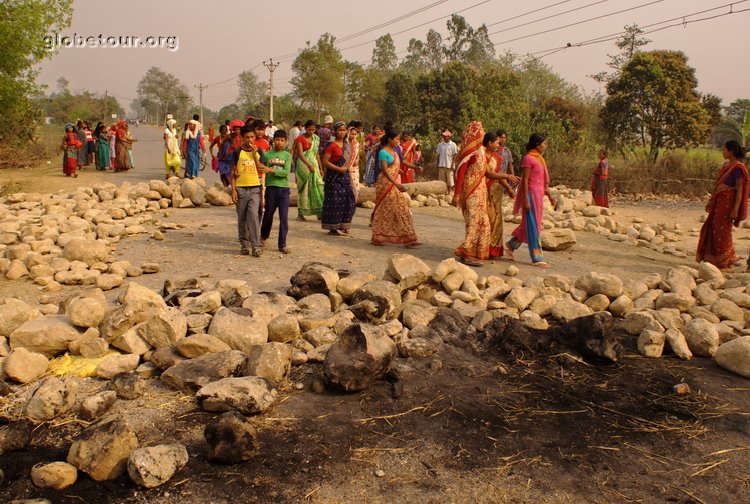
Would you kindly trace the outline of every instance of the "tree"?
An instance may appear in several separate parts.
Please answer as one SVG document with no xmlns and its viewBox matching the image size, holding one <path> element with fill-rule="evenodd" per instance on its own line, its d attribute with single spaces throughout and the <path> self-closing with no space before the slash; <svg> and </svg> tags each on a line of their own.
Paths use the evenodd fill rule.
<svg viewBox="0 0 750 504">
<path fill-rule="evenodd" d="M 401 67 L 404 71 L 417 72 L 422 72 L 442 67 L 443 61 L 443 48 L 442 37 L 437 31 L 430 29 L 427 34 L 426 38 L 426 42 L 412 38 L 409 42 L 407 50 L 407 54 L 402 61 Z"/>
<path fill-rule="evenodd" d="M 156 122 L 160 123 L 167 113 L 171 113 L 174 115 L 187 115 L 189 108 L 194 104 L 186 86 L 175 76 L 169 73 L 163 71 L 157 67 L 150 67 L 138 85 L 137 92 L 140 99 L 145 100 L 159 109 L 158 117 Z"/>
<path fill-rule="evenodd" d="M 703 142 L 710 131 L 710 117 L 702 103 L 697 88 L 695 70 L 687 64 L 687 59 L 683 52 L 658 50 L 649 52 L 636 53 L 622 69 L 620 75 L 607 84 L 607 99 L 599 115 L 609 135 L 609 142 L 623 145 L 636 144 L 646 147 L 649 159 L 655 163 L 661 149 L 687 146 Z"/>
<path fill-rule="evenodd" d="M 238 75 L 238 81 L 239 91 L 237 99 L 237 103 L 243 113 L 257 115 L 260 110 L 260 103 L 268 96 L 267 85 L 259 80 L 257 76 L 252 71 L 244 71 Z"/>
<path fill-rule="evenodd" d="M 720 144 L 728 140 L 736 140 L 746 147 L 750 147 L 750 99 L 737 99 L 724 109 L 725 115 L 717 126 L 714 135 L 715 140 Z"/>
<path fill-rule="evenodd" d="M 63 94 L 69 94 L 69 82 L 65 77 L 61 76 L 56 81 L 58 93 Z"/>
<path fill-rule="evenodd" d="M 379 70 L 388 72 L 394 70 L 398 63 L 395 44 L 390 34 L 385 34 L 377 39 L 372 54 L 372 66 Z"/>
<path fill-rule="evenodd" d="M 385 84 L 385 96 L 383 108 L 385 119 L 391 121 L 402 128 L 413 130 L 420 125 L 420 106 L 419 97 L 414 79 L 409 74 L 402 72 L 397 72 L 391 76 Z"/>
<path fill-rule="evenodd" d="M 609 55 L 610 61 L 606 64 L 615 72 L 609 73 L 605 71 L 591 76 L 596 81 L 602 83 L 607 83 L 614 79 L 619 73 L 624 65 L 631 60 L 634 55 L 643 47 L 649 44 L 651 40 L 640 36 L 643 32 L 636 24 L 624 26 L 625 33 L 614 43 L 620 50 L 619 54 Z"/>
<path fill-rule="evenodd" d="M 335 37 L 329 33 L 324 33 L 313 47 L 308 43 L 292 63 L 292 69 L 295 75 L 290 81 L 293 87 L 292 96 L 300 101 L 302 105 L 316 111 L 319 120 L 323 112 L 339 114 L 345 106 L 345 87 L 344 78 L 346 66 L 340 52 L 335 46 Z"/>
<path fill-rule="evenodd" d="M 447 61 L 462 61 L 473 66 L 480 66 L 490 61 L 494 58 L 495 54 L 494 46 L 489 39 L 487 28 L 483 25 L 477 30 L 470 26 L 462 16 L 453 14 L 447 23 L 447 26 L 451 43 L 443 48 L 443 53 Z"/>
<path fill-rule="evenodd" d="M 0 61 L 0 143 L 22 144 L 33 140 L 36 126 L 41 116 L 39 101 L 41 97 L 41 88 L 34 82 L 38 73 L 37 65 L 56 51 L 54 36 L 69 26 L 72 18 L 72 0 L 8 0 L 0 2 L 0 46 L 3 52 Z"/>
</svg>

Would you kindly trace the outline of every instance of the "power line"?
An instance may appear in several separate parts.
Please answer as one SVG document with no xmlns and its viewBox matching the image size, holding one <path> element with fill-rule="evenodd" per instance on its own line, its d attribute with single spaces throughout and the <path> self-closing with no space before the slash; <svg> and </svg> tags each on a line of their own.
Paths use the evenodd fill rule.
<svg viewBox="0 0 750 504">
<path fill-rule="evenodd" d="M 496 46 L 513 42 L 552 32 L 586 23 L 592 21 L 609 17 L 619 14 L 635 10 L 662 2 L 665 0 L 653 0 L 653 1 L 642 4 L 610 13 L 597 16 L 572 23 L 530 34 L 494 43 L 493 46 Z"/>
<path fill-rule="evenodd" d="M 439 0 L 432 3 L 414 10 L 402 15 L 374 26 L 365 29 L 353 34 L 339 38 L 336 42 L 341 43 L 356 38 L 370 32 L 387 26 L 393 23 L 406 19 L 447 2 L 449 0 Z"/>
<path fill-rule="evenodd" d="M 564 3 L 568 3 L 572 0 L 563 0 L 547 6 L 534 9 L 518 15 L 485 25 L 488 29 L 491 26 L 493 26 L 511 21 L 528 15 L 537 13 Z"/>
<path fill-rule="evenodd" d="M 522 27 L 541 22 L 573 12 L 588 8 L 594 6 L 598 4 L 604 3 L 611 0 L 599 0 L 592 3 L 587 4 L 576 8 L 571 9 L 555 14 L 523 23 L 507 28 L 493 32 L 487 34 L 489 35 L 493 35 L 513 30 Z M 488 27 L 499 23 L 494 23 L 491 25 L 487 25 Z"/>
</svg>

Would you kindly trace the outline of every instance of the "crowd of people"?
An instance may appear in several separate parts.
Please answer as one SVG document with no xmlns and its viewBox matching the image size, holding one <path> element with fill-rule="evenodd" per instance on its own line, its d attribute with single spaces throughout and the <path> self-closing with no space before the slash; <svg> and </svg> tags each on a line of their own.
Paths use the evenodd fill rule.
<svg viewBox="0 0 750 504">
<path fill-rule="evenodd" d="M 108 127 L 100 121 L 92 132 L 89 122 L 79 120 L 76 125 L 69 123 L 65 125 L 65 131 L 60 148 L 63 152 L 63 173 L 67 176 L 77 177 L 79 169 L 84 170 L 92 166 L 101 171 L 126 171 L 134 168 L 134 161 L 132 149 L 133 143 L 137 141 L 130 131 L 127 123 L 124 119 Z"/>
</svg>

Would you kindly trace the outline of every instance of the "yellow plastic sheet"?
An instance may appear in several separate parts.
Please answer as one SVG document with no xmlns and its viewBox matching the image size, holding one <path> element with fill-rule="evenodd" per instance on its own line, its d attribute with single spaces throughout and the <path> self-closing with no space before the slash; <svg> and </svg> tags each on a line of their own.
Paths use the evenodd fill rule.
<svg viewBox="0 0 750 504">
<path fill-rule="evenodd" d="M 110 350 L 104 356 L 96 358 L 88 358 L 80 356 L 71 355 L 67 353 L 50 361 L 47 372 L 57 376 L 69 375 L 81 377 L 96 377 L 96 369 L 101 362 L 106 358 L 112 355 L 120 355 L 120 352 Z"/>
</svg>

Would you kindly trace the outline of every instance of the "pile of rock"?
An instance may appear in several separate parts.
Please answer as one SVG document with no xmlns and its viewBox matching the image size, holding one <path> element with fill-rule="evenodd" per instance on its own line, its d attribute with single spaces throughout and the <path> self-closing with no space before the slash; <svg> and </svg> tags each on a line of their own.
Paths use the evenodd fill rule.
<svg viewBox="0 0 750 504">
<path fill-rule="evenodd" d="M 126 182 L 118 187 L 110 183 L 98 184 L 91 188 L 79 188 L 73 192 L 48 195 L 36 193 L 17 193 L 4 197 L 0 205 L 0 271 L 8 280 L 30 279 L 47 291 L 57 291 L 64 285 L 95 285 L 104 290 L 115 288 L 122 284 L 124 278 L 158 271 L 159 265 L 150 263 L 137 268 L 126 262 L 111 263 L 110 255 L 116 243 L 123 237 L 152 233 L 154 239 L 163 239 L 163 230 L 178 228 L 176 224 L 158 222 L 153 213 L 172 207 L 179 208 L 232 205 L 231 199 L 224 189 L 219 187 L 207 188 L 204 179 L 183 179 L 173 177 L 166 181 L 158 180 L 132 185 Z"/>
</svg>

